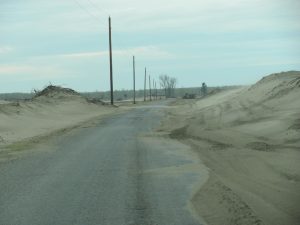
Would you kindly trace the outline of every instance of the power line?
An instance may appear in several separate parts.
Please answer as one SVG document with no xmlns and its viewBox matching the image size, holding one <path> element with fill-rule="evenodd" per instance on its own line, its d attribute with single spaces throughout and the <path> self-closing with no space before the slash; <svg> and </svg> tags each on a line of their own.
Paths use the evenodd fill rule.
<svg viewBox="0 0 300 225">
<path fill-rule="evenodd" d="M 74 0 L 80 8 L 88 14 L 89 14 L 90 17 L 97 20 L 97 24 L 99 19 L 101 18 L 92 13 L 85 7 L 84 8 L 82 4 L 80 4 L 78 0 Z M 107 10 L 104 10 L 102 9 L 92 1 L 91 0 L 87 0 L 90 4 L 92 6 L 98 10 L 103 12 L 103 13 L 107 14 Z M 123 39 L 122 38 L 118 38 L 118 42 L 115 43 L 117 47 L 119 47 L 124 46 L 125 42 L 121 40 Z M 126 50 L 128 53 L 128 55 L 132 55 L 135 54 L 134 49 L 133 49 L 128 48 L 123 50 Z M 101 25 L 106 28 L 106 25 L 102 23 L 99 25 Z M 119 46 L 118 44 L 119 42 Z M 121 47 L 120 49 L 122 49 Z"/>
<path fill-rule="evenodd" d="M 93 19 L 96 19 L 96 22 L 99 23 L 100 19 L 100 18 L 95 15 L 88 10 L 86 9 L 88 8 L 82 7 L 84 6 L 80 4 L 78 0 L 73 0 L 79 7 L 80 8 L 86 13 Z M 104 27 L 104 24 L 100 24 L 103 25 Z"/>
<path fill-rule="evenodd" d="M 100 26 L 107 28 L 105 27 L 107 26 L 102 23 L 100 23 L 100 19 L 101 21 L 102 19 L 93 13 L 89 10 L 88 9 L 88 8 L 83 6 L 78 0 L 73 0 L 81 10 L 88 14 L 91 19 L 93 19 L 94 22 L 97 22 L 97 26 L 102 25 Z M 95 4 L 95 3 L 90 0 L 88 0 L 89 4 L 93 7 L 98 9 L 98 10 L 103 12 L 106 13 L 106 10 L 100 9 L 100 7 Z M 124 50 L 128 52 L 128 55 L 133 55 L 134 51 L 134 49 L 133 49 L 128 48 Z M 111 103 L 112 104 L 114 103 L 113 98 L 113 93 L 111 93 L 111 98 L 112 96 Z M 121 45 L 124 45 L 124 41 L 123 43 L 122 38 L 119 39 Z M 111 33 L 111 29 L 110 27 L 110 31 Z M 111 89 L 113 90 L 112 86 Z M 111 43 L 111 40 L 110 41 Z M 111 78 L 112 80 L 112 77 Z"/>
<path fill-rule="evenodd" d="M 96 4 L 90 0 L 87 1 L 90 3 L 91 7 L 92 6 L 98 10 L 101 11 L 106 14 L 107 12 L 108 11 L 104 10 L 101 8 Z"/>
</svg>

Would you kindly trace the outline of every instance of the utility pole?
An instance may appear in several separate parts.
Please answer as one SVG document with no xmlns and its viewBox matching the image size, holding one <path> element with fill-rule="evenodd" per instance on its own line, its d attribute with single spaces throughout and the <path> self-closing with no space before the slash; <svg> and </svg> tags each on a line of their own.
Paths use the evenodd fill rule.
<svg viewBox="0 0 300 225">
<path fill-rule="evenodd" d="M 133 104 L 136 104 L 136 100 L 135 97 L 136 99 L 135 90 L 135 56 L 133 56 L 133 93 L 134 91 L 133 100 Z"/>
<path fill-rule="evenodd" d="M 156 100 L 158 100 L 158 94 L 157 85 L 155 81 L 155 87 L 156 93 L 155 91 L 156 95 Z"/>
<path fill-rule="evenodd" d="M 155 98 L 157 101 L 157 94 L 156 81 L 155 82 Z"/>
<path fill-rule="evenodd" d="M 159 89 L 160 101 L 162 97 L 162 87 L 160 82 L 160 91 Z"/>
<path fill-rule="evenodd" d="M 151 78 L 149 74 L 149 85 L 150 97 L 150 101 L 152 101 L 151 90 Z"/>
<path fill-rule="evenodd" d="M 113 88 L 113 73 L 112 56 L 112 48 L 111 31 L 111 17 L 109 17 L 109 43 L 110 59 L 110 85 L 111 101 L 111 105 L 115 104 L 114 103 Z"/>
<path fill-rule="evenodd" d="M 153 78 L 153 100 L 155 100 L 155 82 Z"/>
<path fill-rule="evenodd" d="M 145 71 L 144 84 L 144 101 L 146 101 L 146 68 L 145 66 Z"/>
</svg>

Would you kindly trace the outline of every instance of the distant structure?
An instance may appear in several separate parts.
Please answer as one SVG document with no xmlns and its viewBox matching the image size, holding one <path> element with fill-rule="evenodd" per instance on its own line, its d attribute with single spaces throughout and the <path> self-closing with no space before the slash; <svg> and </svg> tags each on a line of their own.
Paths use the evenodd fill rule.
<svg viewBox="0 0 300 225">
<path fill-rule="evenodd" d="M 207 85 L 204 83 L 202 83 L 201 92 L 202 96 L 206 96 L 207 94 Z"/>
</svg>

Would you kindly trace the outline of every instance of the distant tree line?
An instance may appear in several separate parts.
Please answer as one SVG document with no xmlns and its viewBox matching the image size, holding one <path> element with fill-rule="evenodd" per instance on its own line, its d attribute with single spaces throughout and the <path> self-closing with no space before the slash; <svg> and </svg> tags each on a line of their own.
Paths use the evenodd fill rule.
<svg viewBox="0 0 300 225">
<path fill-rule="evenodd" d="M 238 86 L 216 87 L 208 87 L 204 85 L 196 87 L 184 88 L 176 88 L 176 82 L 171 82 L 169 88 L 167 84 L 166 88 L 158 89 L 158 96 L 162 96 L 166 95 L 166 96 L 182 98 L 187 94 L 196 96 L 201 96 L 210 94 L 220 90 L 228 89 L 236 87 L 240 87 Z M 33 92 L 31 93 L 0 93 L 0 100 L 5 100 L 14 101 L 30 99 L 36 94 Z M 81 92 L 80 94 L 88 98 L 93 98 L 100 99 L 105 101 L 109 100 L 110 96 L 110 92 L 108 91 L 101 92 L 97 91 L 92 92 Z M 121 100 L 128 100 L 133 98 L 133 90 L 115 90 L 114 92 L 116 99 Z M 142 99 L 144 95 L 144 90 L 142 89 L 136 91 L 136 97 Z M 148 90 L 147 93 L 148 95 Z"/>
<path fill-rule="evenodd" d="M 164 91 L 166 98 L 174 98 L 175 96 L 175 90 L 177 82 L 177 79 L 173 77 L 171 77 L 167 75 L 161 75 L 159 78 L 161 87 L 165 90 Z"/>
</svg>

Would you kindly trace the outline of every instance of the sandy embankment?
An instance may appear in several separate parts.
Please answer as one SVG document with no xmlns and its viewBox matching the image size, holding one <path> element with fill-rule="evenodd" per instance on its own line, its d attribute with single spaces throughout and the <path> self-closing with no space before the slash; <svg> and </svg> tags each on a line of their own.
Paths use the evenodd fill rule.
<svg viewBox="0 0 300 225">
<path fill-rule="evenodd" d="M 210 170 L 210 177 L 207 182 L 191 200 L 199 213 L 210 225 L 236 225 L 255 224 L 278 225 L 293 225 L 300 224 L 300 95 L 300 72 L 288 72 L 286 73 L 274 74 L 264 78 L 253 86 L 224 91 L 200 100 L 178 100 L 167 114 L 168 118 L 163 124 L 163 129 L 170 132 L 170 136 L 189 144 L 198 153 L 201 160 Z"/>
<path fill-rule="evenodd" d="M 0 103 L 0 153 L 5 151 L 7 147 L 16 142 L 29 141 L 33 138 L 37 139 L 62 130 L 70 129 L 86 122 L 94 118 L 100 119 L 103 117 L 120 111 L 121 110 L 114 107 L 101 105 L 101 103 L 93 103 L 88 101 L 77 93 L 67 89 L 54 88 L 52 89 L 44 90 L 41 95 L 29 101 L 21 101 L 18 103 Z"/>
</svg>

